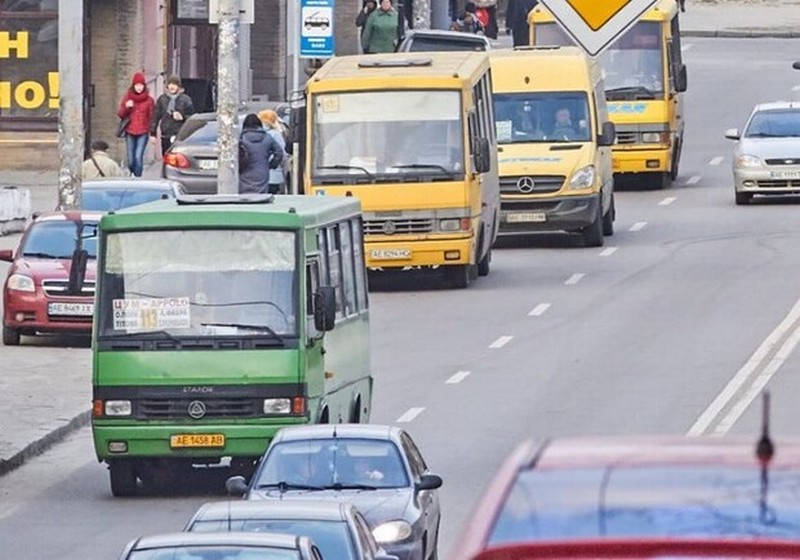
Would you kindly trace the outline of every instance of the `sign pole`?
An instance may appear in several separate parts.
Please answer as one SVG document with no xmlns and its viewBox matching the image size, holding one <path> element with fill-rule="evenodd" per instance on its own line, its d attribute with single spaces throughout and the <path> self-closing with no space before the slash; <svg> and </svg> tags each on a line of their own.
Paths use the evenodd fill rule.
<svg viewBox="0 0 800 560">
<path fill-rule="evenodd" d="M 58 203 L 61 209 L 74 209 L 80 207 L 83 156 L 85 143 L 83 115 L 83 66 L 84 58 L 83 39 L 84 5 L 82 0 L 76 6 L 67 7 L 62 1 L 58 14 L 58 52 L 59 84 L 60 95 L 58 117 L 60 169 L 59 176 Z"/>
<path fill-rule="evenodd" d="M 218 0 L 218 97 L 217 118 L 219 131 L 218 138 L 218 194 L 239 194 L 238 152 L 238 111 L 240 100 L 239 18 L 240 14 L 240 0 Z"/>
<path fill-rule="evenodd" d="M 290 94 L 286 97 L 291 101 L 297 96 L 300 88 L 300 26 L 301 4 L 296 0 L 287 0 L 290 6 L 287 14 L 290 24 L 288 36 L 291 42 L 292 78 Z M 300 161 L 299 161 L 300 149 L 297 131 L 293 135 L 291 166 L 291 194 L 295 195 L 299 194 L 300 172 Z M 292 122 L 293 129 L 297 129 L 296 128 L 296 123 Z"/>
</svg>

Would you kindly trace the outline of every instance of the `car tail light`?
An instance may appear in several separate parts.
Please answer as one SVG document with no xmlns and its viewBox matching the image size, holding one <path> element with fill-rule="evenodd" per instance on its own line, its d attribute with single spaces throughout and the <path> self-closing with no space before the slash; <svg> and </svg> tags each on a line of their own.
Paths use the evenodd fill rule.
<svg viewBox="0 0 800 560">
<path fill-rule="evenodd" d="M 163 162 L 169 166 L 183 169 L 191 167 L 191 165 L 188 159 L 185 155 L 181 153 L 177 153 L 167 152 L 163 157 Z"/>
</svg>

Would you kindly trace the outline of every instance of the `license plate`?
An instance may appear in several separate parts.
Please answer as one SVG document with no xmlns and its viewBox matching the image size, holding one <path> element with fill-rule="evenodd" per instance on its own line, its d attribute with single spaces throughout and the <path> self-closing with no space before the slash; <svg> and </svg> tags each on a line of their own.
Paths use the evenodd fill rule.
<svg viewBox="0 0 800 560">
<path fill-rule="evenodd" d="M 225 447 L 225 438 L 224 434 L 179 434 L 170 436 L 170 447 L 175 448 L 215 447 Z"/>
<path fill-rule="evenodd" d="M 508 223 L 529 223 L 533 222 L 537 223 L 546 222 L 546 214 L 543 212 L 527 212 L 525 213 L 509 213 L 506 218 Z"/>
<path fill-rule="evenodd" d="M 775 179 L 794 180 L 800 179 L 800 171 L 770 171 L 770 177 Z"/>
<path fill-rule="evenodd" d="M 412 251 L 409 249 L 371 249 L 370 254 L 371 258 L 375 260 L 403 260 L 410 259 L 412 255 Z"/>
<path fill-rule="evenodd" d="M 52 316 L 68 316 L 91 317 L 93 314 L 93 303 L 52 302 L 48 304 L 48 314 Z"/>
<path fill-rule="evenodd" d="M 202 159 L 198 161 L 198 168 L 205 170 L 216 170 L 218 167 L 218 161 L 215 159 Z"/>
</svg>

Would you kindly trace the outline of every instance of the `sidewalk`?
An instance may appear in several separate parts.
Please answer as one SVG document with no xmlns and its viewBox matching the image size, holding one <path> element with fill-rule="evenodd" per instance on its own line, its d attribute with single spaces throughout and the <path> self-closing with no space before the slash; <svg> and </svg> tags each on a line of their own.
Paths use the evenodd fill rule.
<svg viewBox="0 0 800 560">
<path fill-rule="evenodd" d="M 29 458 L 57 442 L 71 431 L 88 424 L 91 395 L 91 374 L 87 348 L 68 349 L 64 352 L 75 352 L 69 372 L 60 370 L 57 363 L 43 364 L 37 360 L 35 349 L 29 348 L 24 366 L 11 371 L 5 366 L 0 377 L 0 454 L 0 475 L 20 466 Z M 684 35 L 698 37 L 800 37 L 800 0 L 686 0 L 686 12 L 682 14 L 680 21 Z M 41 211 L 55 208 L 58 190 L 58 174 L 54 172 L 13 172 L 0 170 L 0 186 L 13 185 L 30 188 L 32 211 Z M 157 163 L 146 168 L 145 177 L 159 177 L 161 164 Z M 21 351 L 0 346 L 0 360 L 5 364 L 10 353 Z M 13 238 L 0 236 L 0 246 L 13 247 Z"/>
</svg>

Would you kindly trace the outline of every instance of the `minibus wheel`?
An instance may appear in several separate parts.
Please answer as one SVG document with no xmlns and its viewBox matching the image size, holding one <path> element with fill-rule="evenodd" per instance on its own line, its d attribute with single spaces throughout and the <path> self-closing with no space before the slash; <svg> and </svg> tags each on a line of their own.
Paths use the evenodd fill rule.
<svg viewBox="0 0 800 560">
<path fill-rule="evenodd" d="M 445 273 L 446 281 L 454 288 L 459 289 L 463 289 L 468 287 L 472 278 L 472 270 L 473 266 L 469 265 L 453 265 L 445 267 Z"/>
<path fill-rule="evenodd" d="M 110 484 L 112 493 L 115 497 L 128 497 L 135 496 L 138 490 L 137 483 L 137 476 L 130 461 L 120 460 L 113 460 L 109 465 Z"/>
<path fill-rule="evenodd" d="M 490 247 L 484 256 L 480 261 L 478 265 L 478 274 L 483 277 L 488 276 L 490 272 L 491 263 L 492 255 L 492 248 Z"/>
<path fill-rule="evenodd" d="M 608 212 L 605 213 L 603 217 L 603 234 L 606 236 L 612 236 L 614 233 L 614 226 L 613 224 L 615 216 L 615 200 L 614 195 L 612 192 L 611 200 Z"/>
<path fill-rule="evenodd" d="M 604 244 L 603 227 L 603 222 L 604 220 L 602 208 L 602 196 L 599 196 L 597 203 L 597 210 L 593 222 L 588 226 L 582 230 L 582 234 L 585 246 L 590 247 L 599 247 Z"/>
</svg>

